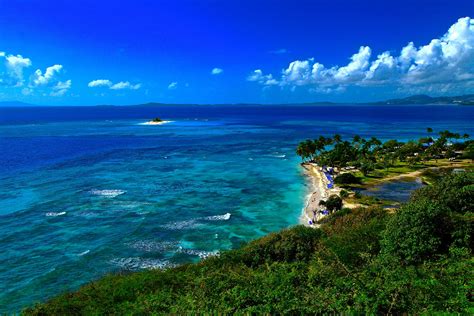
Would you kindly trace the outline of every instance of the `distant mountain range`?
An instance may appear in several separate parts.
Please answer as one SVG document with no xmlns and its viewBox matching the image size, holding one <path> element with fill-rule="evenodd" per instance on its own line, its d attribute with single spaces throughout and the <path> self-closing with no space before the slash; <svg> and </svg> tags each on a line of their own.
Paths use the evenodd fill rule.
<svg viewBox="0 0 474 316">
<path fill-rule="evenodd" d="M 474 105 L 474 94 L 468 94 L 470 95 L 450 96 L 433 97 L 426 95 L 415 95 L 404 98 L 396 99 L 391 99 L 383 101 L 374 102 L 354 103 L 321 102 L 302 103 L 301 105 L 334 105 L 353 104 L 386 105 Z M 35 105 L 22 102 L 12 101 L 8 101 L 4 102 L 0 102 L 0 107 L 18 107 L 37 106 Z M 149 106 L 172 105 L 176 105 L 163 103 L 151 102 L 146 104 L 139 104 L 133 106 Z M 259 105 L 257 104 L 207 104 L 210 105 Z M 96 105 L 99 106 L 114 106 L 112 105 Z M 182 104 L 185 105 L 199 105 L 197 104 Z"/>
</svg>

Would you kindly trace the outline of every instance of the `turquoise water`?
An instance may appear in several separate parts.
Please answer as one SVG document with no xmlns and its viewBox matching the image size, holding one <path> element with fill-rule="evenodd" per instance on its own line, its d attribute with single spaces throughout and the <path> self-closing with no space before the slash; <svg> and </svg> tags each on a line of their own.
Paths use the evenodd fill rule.
<svg viewBox="0 0 474 316">
<path fill-rule="evenodd" d="M 385 107 L 363 106 L 310 107 L 292 106 L 175 106 L 145 107 L 94 107 L 0 108 L 0 252 L 0 312 L 13 311 L 61 292 L 73 289 L 108 272 L 165 267 L 197 260 L 297 223 L 309 188 L 294 151 L 298 142 L 306 138 L 339 133 L 346 137 L 356 134 L 367 137 L 408 139 L 425 135 L 425 127 L 473 133 L 474 107 L 435 106 Z M 174 121 L 160 126 L 145 126 L 140 123 L 157 116 Z"/>
</svg>

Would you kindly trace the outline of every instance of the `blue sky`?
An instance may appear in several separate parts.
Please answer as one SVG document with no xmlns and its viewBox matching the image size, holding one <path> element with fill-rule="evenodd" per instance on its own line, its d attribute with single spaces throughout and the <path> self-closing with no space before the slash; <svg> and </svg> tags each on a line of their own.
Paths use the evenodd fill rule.
<svg viewBox="0 0 474 316">
<path fill-rule="evenodd" d="M 38 104 L 90 105 L 95 104 L 134 104 L 148 102 L 184 103 L 276 103 L 322 101 L 370 101 L 422 93 L 433 95 L 474 93 L 474 18 L 474 0 L 348 1 L 333 0 L 307 1 L 245 1 L 176 0 L 172 1 L 72 1 L 0 0 L 0 101 L 16 100 Z"/>
</svg>

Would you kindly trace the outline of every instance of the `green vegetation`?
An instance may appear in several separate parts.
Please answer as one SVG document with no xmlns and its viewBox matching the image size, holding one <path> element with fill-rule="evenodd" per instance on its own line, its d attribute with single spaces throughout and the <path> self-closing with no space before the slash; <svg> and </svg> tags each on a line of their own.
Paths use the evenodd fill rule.
<svg viewBox="0 0 474 316">
<path fill-rule="evenodd" d="M 319 205 L 321 205 L 325 207 L 329 212 L 330 213 L 332 213 L 341 209 L 343 204 L 342 198 L 334 194 L 334 195 L 329 196 L 329 197 L 326 201 L 322 200 L 319 203 Z"/>
<path fill-rule="evenodd" d="M 340 197 L 343 199 L 345 199 L 349 197 L 349 192 L 346 190 L 341 190 L 340 193 Z"/>
<path fill-rule="evenodd" d="M 157 117 L 153 119 L 152 118 L 151 122 L 160 123 L 158 122 L 163 122 L 163 120 L 161 118 Z"/>
<path fill-rule="evenodd" d="M 362 194 L 358 191 L 356 191 L 353 196 L 350 197 L 345 199 L 346 202 L 351 203 L 356 205 L 371 206 L 385 206 L 397 204 L 397 202 L 393 201 L 384 200 L 373 196 L 365 195 Z"/>
<path fill-rule="evenodd" d="M 373 137 L 367 140 L 357 135 L 350 141 L 343 141 L 340 135 L 336 134 L 333 138 L 328 138 L 321 136 L 313 141 L 309 139 L 302 142 L 297 146 L 296 153 L 305 161 L 313 161 L 320 165 L 324 165 L 341 168 L 349 166 L 356 167 L 366 176 L 373 171 L 377 169 L 383 170 L 397 165 L 397 163 L 405 163 L 409 166 L 413 166 L 431 160 L 446 159 L 461 156 L 464 151 L 469 155 L 472 149 L 472 141 L 468 141 L 469 135 L 466 134 L 462 135 L 445 130 L 438 133 L 438 138 L 427 137 L 421 138 L 417 141 L 412 140 L 405 143 L 394 140 L 389 140 L 383 143 L 375 137 Z M 432 132 L 432 128 L 427 128 L 428 133 Z M 453 143 L 454 139 L 458 142 Z M 459 151 L 462 153 L 455 153 Z"/>
<path fill-rule="evenodd" d="M 352 173 L 343 173 L 335 177 L 334 182 L 336 184 L 341 185 L 356 184 L 360 184 L 361 180 L 361 179 L 357 177 Z"/>
<path fill-rule="evenodd" d="M 308 139 L 302 142 L 297 146 L 296 153 L 302 158 L 303 162 L 314 162 L 322 166 L 336 167 L 338 175 L 334 179 L 335 184 L 345 187 L 356 187 L 375 183 L 383 179 L 434 167 L 452 167 L 455 161 L 464 167 L 471 168 L 468 159 L 474 160 L 474 141 L 469 139 L 469 135 L 456 133 L 446 130 L 438 132 L 437 139 L 431 136 L 405 142 L 401 142 L 397 140 L 390 140 L 383 142 L 374 137 L 367 140 L 357 135 L 350 141 L 343 140 L 340 135 L 334 135 L 331 139 L 321 136 L 313 140 Z M 430 136 L 434 131 L 427 127 L 427 132 Z"/>
<path fill-rule="evenodd" d="M 473 161 L 474 161 L 474 143 L 470 143 L 466 148 L 464 152 L 463 158 L 470 159 Z"/>
<path fill-rule="evenodd" d="M 84 286 L 76 292 L 64 294 L 24 311 L 27 315 L 132 314 L 177 314 L 284 313 L 305 314 L 328 313 L 371 314 L 426 314 L 449 313 L 472 314 L 474 310 L 472 295 L 472 282 L 474 275 L 472 231 L 474 203 L 474 173 L 461 173 L 447 176 L 440 181 L 417 192 L 410 201 L 393 215 L 378 207 L 344 209 L 327 216 L 319 229 L 300 226 L 274 233 L 250 243 L 240 249 L 224 252 L 221 256 L 207 259 L 197 264 L 189 264 L 163 271 L 155 270 L 129 274 L 111 275 Z"/>
</svg>

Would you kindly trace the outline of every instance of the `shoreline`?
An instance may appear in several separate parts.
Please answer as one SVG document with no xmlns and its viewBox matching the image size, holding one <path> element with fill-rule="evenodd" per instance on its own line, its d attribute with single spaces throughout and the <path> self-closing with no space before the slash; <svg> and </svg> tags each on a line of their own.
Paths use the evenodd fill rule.
<svg viewBox="0 0 474 316">
<path fill-rule="evenodd" d="M 329 182 L 325 175 L 322 171 L 320 166 L 314 163 L 302 163 L 301 165 L 305 171 L 307 178 L 311 183 L 311 187 L 310 192 L 306 195 L 305 205 L 299 220 L 300 224 L 311 227 L 318 227 L 319 225 L 314 223 L 326 216 L 319 212 L 323 209 L 319 204 L 319 201 L 327 199 L 330 195 L 339 193 L 340 189 L 334 186 L 331 190 L 327 187 Z"/>
<path fill-rule="evenodd" d="M 305 204 L 299 219 L 300 224 L 310 227 L 319 227 L 318 221 L 327 216 L 319 212 L 324 209 L 319 205 L 319 201 L 327 199 L 331 194 L 339 194 L 342 189 L 334 184 L 332 189 L 328 188 L 329 181 L 319 165 L 312 162 L 306 162 L 300 164 L 308 181 L 311 183 L 310 192 L 306 195 Z M 466 168 L 466 162 L 456 162 L 448 165 L 431 166 L 414 171 L 393 175 L 373 181 L 373 182 L 362 185 L 362 187 L 369 188 L 387 182 L 395 181 L 403 179 L 418 178 L 424 181 L 422 175 L 424 171 L 429 170 L 452 168 Z M 363 205 L 350 203 L 343 201 L 343 207 L 354 208 Z M 472 164 L 467 161 L 467 165 Z"/>
</svg>

